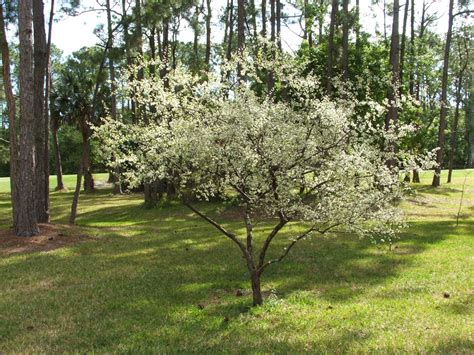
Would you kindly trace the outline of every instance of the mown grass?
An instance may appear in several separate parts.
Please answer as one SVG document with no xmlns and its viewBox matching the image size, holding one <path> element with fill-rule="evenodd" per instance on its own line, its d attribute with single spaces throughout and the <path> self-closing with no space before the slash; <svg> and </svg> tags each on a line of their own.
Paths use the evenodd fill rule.
<svg viewBox="0 0 474 355">
<path fill-rule="evenodd" d="M 410 220 L 410 226 L 392 250 L 346 235 L 316 237 L 297 246 L 283 264 L 269 268 L 263 278 L 263 288 L 269 296 L 263 307 L 252 308 L 246 268 L 235 246 L 175 201 L 154 209 L 144 209 L 140 195 L 112 196 L 107 188 L 81 198 L 77 223 L 94 239 L 52 251 L 12 255 L 0 258 L 0 353 L 25 352 L 229 352 L 234 353 L 257 352 L 324 352 L 328 353 L 399 352 L 472 353 L 474 349 L 473 293 L 474 285 L 474 170 L 455 171 L 454 182 L 437 189 L 429 188 L 432 174 L 424 173 L 416 195 L 402 205 Z M 70 192 L 51 194 L 53 222 L 66 223 L 72 196 Z M 215 203 L 198 205 L 234 231 L 243 232 L 242 224 L 230 214 L 219 214 Z M 0 229 L 9 227 L 9 196 L 4 190 L 0 195 Z M 271 252 L 277 254 L 298 227 L 293 225 L 273 244 Z M 464 184 L 464 200 L 458 227 L 455 221 Z M 270 228 L 268 221 L 257 225 L 257 236 Z M 244 297 L 235 296 L 236 289 L 244 289 Z"/>
</svg>

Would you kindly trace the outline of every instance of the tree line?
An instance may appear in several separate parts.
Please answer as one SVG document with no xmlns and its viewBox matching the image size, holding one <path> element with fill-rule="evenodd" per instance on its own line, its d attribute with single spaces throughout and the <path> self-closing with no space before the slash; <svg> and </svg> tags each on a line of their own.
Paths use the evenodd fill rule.
<svg viewBox="0 0 474 355">
<path fill-rule="evenodd" d="M 417 127 L 410 137 L 387 147 L 395 152 L 400 146 L 414 152 L 439 147 L 436 159 L 438 164 L 433 179 L 433 186 L 441 185 L 440 168 L 450 168 L 449 183 L 453 167 L 471 167 L 474 162 L 474 128 L 472 114 L 472 82 L 470 54 L 472 27 L 466 19 L 470 14 L 467 1 L 448 0 L 448 32 L 439 35 L 435 30 L 438 14 L 432 11 L 433 0 L 375 1 L 383 10 L 383 32 L 372 35 L 363 30 L 359 0 L 313 0 L 293 1 L 271 0 L 229 0 L 217 14 L 210 0 L 160 1 L 99 0 L 93 9 L 84 9 L 75 1 L 56 4 L 52 0 L 47 10 L 41 0 L 5 1 L 0 16 L 4 98 L 7 114 L 1 131 L 4 155 L 7 146 L 10 171 L 14 229 L 17 235 L 30 236 L 39 232 L 38 223 L 49 223 L 49 176 L 52 165 L 57 176 L 57 189 L 64 189 L 59 139 L 67 127 L 74 127 L 82 143 L 80 157 L 77 162 L 78 184 L 74 200 L 77 207 L 81 184 L 88 193 L 94 191 L 92 150 L 95 143 L 91 126 L 99 125 L 102 117 L 108 115 L 115 121 L 148 123 L 154 110 L 120 90 L 129 82 L 155 77 L 166 81 L 168 71 L 183 65 L 202 78 L 221 70 L 224 77 L 232 75 L 223 64 L 262 39 L 269 43 L 267 55 L 274 57 L 284 50 L 283 28 L 298 25 L 301 29 L 301 44 L 294 54 L 295 59 L 306 63 L 306 73 L 317 76 L 325 90 L 320 94 L 335 97 L 349 92 L 360 101 L 373 99 L 388 106 L 383 122 L 387 130 L 400 121 Z M 96 46 L 82 49 L 65 58 L 55 57 L 51 40 L 55 14 L 61 10 L 67 17 L 91 10 L 105 14 L 106 24 L 95 29 L 100 42 Z M 250 82 L 255 91 L 284 101 L 291 94 L 285 87 L 285 78 L 276 78 L 272 70 L 265 70 L 262 83 Z M 146 182 L 142 187 L 147 205 L 155 205 L 162 194 L 173 195 L 173 185 L 159 180 Z M 9 24 L 18 29 L 18 58 L 12 66 L 11 57 L 16 48 L 8 41 L 7 30 Z M 115 193 L 120 193 L 122 188 L 118 171 L 110 171 Z M 192 29 L 193 41 L 180 41 L 180 34 L 185 24 Z M 126 69 L 149 59 L 149 65 L 135 72 Z M 247 81 L 244 68 L 238 68 L 236 75 L 241 81 Z M 213 34 L 223 30 L 223 41 L 212 42 Z M 414 171 L 405 178 L 419 183 L 418 171 Z M 250 56 L 259 57 L 260 51 L 249 51 Z M 156 66 L 155 61 L 166 64 Z"/>
</svg>

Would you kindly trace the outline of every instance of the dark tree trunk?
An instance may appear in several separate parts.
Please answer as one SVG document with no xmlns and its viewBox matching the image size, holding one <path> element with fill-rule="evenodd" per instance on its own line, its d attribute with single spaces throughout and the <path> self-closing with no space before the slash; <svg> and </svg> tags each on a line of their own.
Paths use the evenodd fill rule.
<svg viewBox="0 0 474 355">
<path fill-rule="evenodd" d="M 88 124 L 86 119 L 84 118 L 81 124 L 82 135 L 83 141 L 83 148 L 82 169 L 84 177 L 84 191 L 87 193 L 95 191 L 94 181 L 93 179 L 91 165 L 91 144 L 90 140 L 91 136 L 90 128 Z"/>
<path fill-rule="evenodd" d="M 54 15 L 55 1 L 51 0 L 50 9 L 48 28 L 47 49 L 47 62 L 45 80 L 45 85 L 44 106 L 45 110 L 44 115 L 45 119 L 44 134 L 46 138 L 46 151 L 44 156 L 45 162 L 44 164 L 46 168 L 45 174 L 47 178 L 46 181 L 46 192 L 48 195 L 48 201 L 49 199 L 49 177 L 50 173 L 49 158 L 49 144 L 50 116 L 50 92 L 52 84 L 51 65 L 51 51 L 52 31 Z M 61 164 L 60 158 L 58 163 Z M 56 130 L 56 135 L 58 132 Z M 58 137 L 56 136 L 56 141 Z M 61 169 L 61 166 L 58 167 Z"/>
<path fill-rule="evenodd" d="M 45 28 L 43 0 L 33 0 L 33 15 L 34 37 L 34 95 L 33 99 L 34 105 L 35 133 L 35 206 L 38 223 L 49 223 L 49 172 L 47 155 L 48 157 L 48 132 L 44 108 L 45 96 L 45 83 L 46 71 L 48 63 L 48 55 Z"/>
<path fill-rule="evenodd" d="M 251 279 L 251 283 L 253 300 L 253 306 L 259 306 L 263 304 L 263 299 L 261 289 L 261 285 L 260 276 L 257 272 L 253 271 L 251 271 L 250 275 Z"/>
<path fill-rule="evenodd" d="M 238 50 L 240 51 L 244 48 L 245 44 L 245 15 L 246 17 L 245 10 L 245 0 L 236 0 L 238 1 L 237 18 L 237 26 L 238 34 L 237 38 L 238 42 Z"/>
<path fill-rule="evenodd" d="M 282 50 L 281 31 L 281 2 L 280 0 L 276 0 L 276 28 L 277 44 L 280 51 Z"/>
<path fill-rule="evenodd" d="M 410 38 L 410 57 L 409 61 L 410 65 L 409 82 L 409 92 L 412 97 L 414 94 L 414 87 L 415 83 L 414 72 L 415 50 L 415 0 L 411 0 L 411 9 L 410 14 L 411 12 L 410 21 L 410 27 L 411 31 Z"/>
<path fill-rule="evenodd" d="M 51 123 L 53 142 L 53 149 L 55 157 L 55 164 L 57 181 L 57 185 L 55 189 L 57 191 L 61 191 L 65 189 L 63 181 L 62 164 L 58 136 L 59 126 L 59 122 L 57 118 L 53 118 Z"/>
<path fill-rule="evenodd" d="M 205 58 L 205 64 L 208 71 L 210 68 L 211 46 L 211 23 L 212 17 L 211 0 L 206 0 L 206 11 L 207 9 L 206 16 L 206 37 Z"/>
<path fill-rule="evenodd" d="M 335 30 L 336 20 L 338 9 L 338 0 L 332 0 L 331 14 L 330 19 L 330 26 L 328 42 L 327 60 L 326 73 L 326 92 L 329 96 L 332 92 L 333 88 L 332 84 L 333 70 L 333 63 L 335 47 L 334 42 Z"/>
<path fill-rule="evenodd" d="M 400 84 L 400 94 L 402 94 L 403 86 L 404 67 L 405 63 L 406 38 L 407 20 L 408 18 L 409 0 L 406 0 L 405 4 L 404 13 L 403 24 L 401 41 L 400 54 L 400 76 L 399 80 Z"/>
<path fill-rule="evenodd" d="M 2 64 L 3 84 L 7 106 L 9 123 L 10 151 L 10 180 L 11 192 L 12 214 L 13 224 L 15 227 L 18 223 L 19 201 L 19 188 L 17 175 L 18 155 L 17 133 L 16 126 L 16 107 L 11 78 L 10 57 L 9 47 L 6 35 L 6 30 L 3 11 L 3 6 L 0 6 L 0 21 L 2 60 Z"/>
<path fill-rule="evenodd" d="M 33 58 L 33 45 L 32 10 L 33 4 L 32 0 L 20 0 L 18 9 L 19 17 L 19 49 L 20 53 L 19 74 L 20 104 L 20 118 L 19 157 L 17 178 L 19 190 L 18 193 L 18 209 L 17 222 L 14 226 L 15 232 L 18 236 L 24 236 L 28 237 L 39 233 L 35 203 L 35 165 L 34 156 L 35 149 L 34 144 L 35 136 L 34 101 L 33 103 L 34 91 Z"/>
<path fill-rule="evenodd" d="M 465 105 L 465 126 L 466 132 L 467 154 L 468 154 L 467 159 L 467 168 L 474 168 L 474 120 L 472 112 L 474 105 L 474 91 L 470 90 L 468 94 L 467 101 Z M 472 78 L 473 77 L 469 76 L 469 82 L 468 87 L 470 87 Z"/>
<path fill-rule="evenodd" d="M 249 0 L 250 13 L 251 23 L 253 32 L 253 36 L 255 40 L 256 39 L 258 35 L 257 24 L 257 18 L 255 0 Z"/>
<path fill-rule="evenodd" d="M 349 77 L 349 8 L 348 10 L 349 4 L 349 0 L 343 0 L 343 28 L 342 51 L 342 59 L 343 79 L 346 81 Z"/>
<path fill-rule="evenodd" d="M 267 14 L 266 12 L 267 4 L 266 0 L 262 0 L 261 5 L 261 13 L 262 25 L 262 29 L 261 34 L 263 38 L 266 38 L 267 32 L 266 24 L 267 20 Z"/>
<path fill-rule="evenodd" d="M 420 183 L 420 179 L 418 170 L 413 170 L 413 174 L 412 181 L 414 183 Z"/>
<path fill-rule="evenodd" d="M 196 73 L 199 69 L 199 28 L 198 21 L 200 10 L 199 6 L 195 6 L 195 19 L 196 23 L 194 24 L 193 33 L 193 63 L 192 61 L 194 73 L 195 71 Z"/>
<path fill-rule="evenodd" d="M 389 108 L 385 120 L 385 129 L 389 130 L 392 126 L 397 124 L 398 120 L 398 105 L 397 103 L 400 72 L 400 65 L 399 58 L 400 44 L 398 26 L 399 28 L 399 0 L 394 0 L 393 19 L 391 41 L 390 57 L 391 77 L 391 84 L 389 87 L 387 96 L 389 103 Z M 388 148 L 390 152 L 394 153 L 395 151 L 396 142 L 388 142 Z M 393 159 L 389 159 L 388 166 L 393 166 L 395 162 Z"/>
<path fill-rule="evenodd" d="M 75 193 L 74 191 L 73 201 L 71 207 L 71 211 L 69 220 L 69 224 L 75 225 L 75 222 L 77 214 L 77 210 L 79 199 L 82 181 L 83 173 L 83 166 L 84 160 L 85 146 L 83 143 L 83 155 L 79 165 L 76 182 Z"/>
<path fill-rule="evenodd" d="M 440 177 L 443 159 L 445 140 L 445 133 L 447 110 L 448 101 L 447 98 L 448 80 L 449 58 L 449 54 L 452 36 L 453 16 L 454 0 L 450 0 L 449 6 L 448 25 L 448 29 L 446 37 L 444 56 L 442 80 L 441 103 L 440 118 L 438 134 L 438 148 L 436 155 L 436 162 L 438 165 L 435 169 L 435 173 L 433 177 L 432 186 L 436 187 L 440 186 Z"/>
<path fill-rule="evenodd" d="M 391 40 L 390 58 L 391 76 L 391 84 L 388 91 L 389 109 L 385 122 L 385 128 L 388 130 L 392 124 L 396 124 L 398 120 L 397 96 L 399 81 L 400 65 L 399 58 L 400 44 L 398 28 L 399 24 L 399 0 L 394 0 L 393 20 Z"/>
</svg>

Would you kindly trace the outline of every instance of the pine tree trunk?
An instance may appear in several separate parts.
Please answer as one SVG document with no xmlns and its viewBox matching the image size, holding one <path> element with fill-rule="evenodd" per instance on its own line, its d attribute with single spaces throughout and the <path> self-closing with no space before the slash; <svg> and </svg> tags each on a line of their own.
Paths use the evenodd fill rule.
<svg viewBox="0 0 474 355">
<path fill-rule="evenodd" d="M 333 63 L 335 47 L 334 44 L 335 28 L 336 18 L 338 10 L 338 0 L 332 0 L 332 3 L 330 19 L 330 26 L 328 42 L 327 60 L 326 71 L 326 92 L 329 96 L 332 92 L 333 86 L 332 87 L 333 67 Z"/>
<path fill-rule="evenodd" d="M 435 169 L 435 173 L 433 177 L 432 186 L 436 187 L 440 186 L 440 177 L 443 160 L 445 140 L 445 133 L 447 110 L 448 102 L 447 98 L 448 82 L 449 54 L 452 36 L 453 16 L 454 0 L 450 0 L 449 7 L 448 24 L 448 28 L 445 45 L 443 67 L 441 98 L 441 105 L 439 126 L 438 133 L 438 146 L 439 148 L 436 153 L 436 162 L 438 165 Z"/>
<path fill-rule="evenodd" d="M 267 20 L 267 14 L 266 12 L 267 4 L 266 0 L 262 0 L 261 5 L 261 13 L 262 25 L 261 36 L 264 38 L 266 38 L 267 32 L 266 24 Z"/>
<path fill-rule="evenodd" d="M 35 183 L 34 138 L 35 123 L 34 114 L 34 101 L 33 48 L 32 8 L 33 4 L 32 0 L 20 0 L 18 9 L 19 17 L 19 49 L 20 53 L 19 72 L 20 106 L 20 127 L 18 173 L 16 177 L 18 182 L 18 218 L 14 227 L 16 235 L 28 237 L 39 233 L 35 204 Z"/>
<path fill-rule="evenodd" d="M 349 77 L 349 10 L 348 8 L 349 4 L 349 0 L 343 0 L 343 29 L 342 52 L 342 57 L 343 79 L 346 81 Z"/>
<path fill-rule="evenodd" d="M 208 71 L 210 68 L 211 46 L 211 25 L 212 15 L 211 4 L 211 0 L 206 0 L 207 9 L 206 18 L 206 37 L 205 58 L 205 64 Z"/>
<path fill-rule="evenodd" d="M 17 176 L 18 154 L 17 134 L 16 125 L 16 107 L 11 78 L 10 57 L 9 47 L 6 35 L 6 30 L 3 11 L 3 6 L 0 6 L 0 21 L 2 60 L 2 75 L 8 114 L 10 143 L 10 179 L 11 193 L 12 213 L 13 225 L 16 226 L 18 222 L 18 203 L 19 199 L 18 192 L 19 189 Z"/>
<path fill-rule="evenodd" d="M 402 93 L 403 87 L 402 89 L 404 72 L 405 59 L 406 37 L 406 33 L 408 14 L 409 4 L 409 0 L 406 0 L 405 4 L 404 13 L 402 32 L 401 42 L 400 55 L 400 76 L 399 80 L 400 86 L 400 94 Z"/>
<path fill-rule="evenodd" d="M 46 71 L 48 63 L 48 57 L 44 16 L 44 8 L 42 0 L 33 0 L 33 15 L 34 37 L 34 95 L 33 99 L 34 105 L 35 133 L 35 176 L 35 204 L 38 223 L 49 223 L 49 172 L 47 154 L 48 156 L 48 133 L 47 124 L 44 107 L 45 99 L 45 83 Z"/>
</svg>

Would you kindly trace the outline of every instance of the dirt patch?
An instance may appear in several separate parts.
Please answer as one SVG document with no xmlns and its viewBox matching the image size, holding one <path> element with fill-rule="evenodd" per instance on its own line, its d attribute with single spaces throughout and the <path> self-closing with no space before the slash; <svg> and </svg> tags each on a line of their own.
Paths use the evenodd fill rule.
<svg viewBox="0 0 474 355">
<path fill-rule="evenodd" d="M 91 238 L 86 235 L 80 234 L 76 228 L 67 225 L 47 224 L 40 224 L 40 234 L 32 237 L 19 237 L 14 234 L 12 230 L 6 230 L 0 231 L 0 255 L 10 255 L 20 253 L 47 251 L 53 250 Z"/>
</svg>

